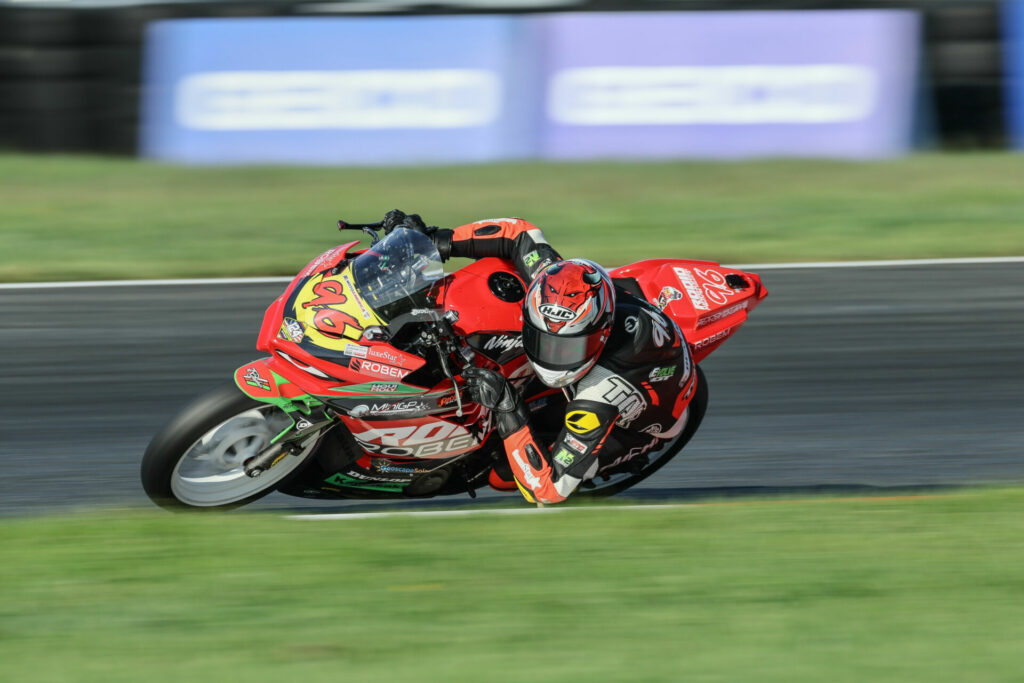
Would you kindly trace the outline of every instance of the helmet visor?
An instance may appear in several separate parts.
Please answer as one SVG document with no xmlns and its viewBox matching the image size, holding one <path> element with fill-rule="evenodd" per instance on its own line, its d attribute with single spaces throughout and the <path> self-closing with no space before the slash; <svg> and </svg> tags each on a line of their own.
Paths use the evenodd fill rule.
<svg viewBox="0 0 1024 683">
<path fill-rule="evenodd" d="M 568 370 L 575 369 L 596 356 L 601 351 L 604 332 L 601 330 L 585 335 L 572 336 L 555 334 L 540 330 L 531 324 L 526 324 L 523 330 L 524 348 L 528 357 L 532 362 L 553 370 Z"/>
</svg>

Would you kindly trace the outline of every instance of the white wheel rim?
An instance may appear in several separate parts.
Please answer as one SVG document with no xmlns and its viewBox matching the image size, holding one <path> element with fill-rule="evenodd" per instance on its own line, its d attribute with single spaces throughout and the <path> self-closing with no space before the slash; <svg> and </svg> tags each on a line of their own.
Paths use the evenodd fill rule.
<svg viewBox="0 0 1024 683">
<path fill-rule="evenodd" d="M 308 437 L 299 453 L 287 456 L 258 477 L 252 478 L 246 475 L 243 466 L 245 461 L 261 452 L 273 438 L 291 424 L 291 418 L 272 405 L 248 410 L 226 420 L 207 432 L 189 447 L 177 463 L 171 476 L 171 488 L 175 498 L 188 505 L 202 507 L 219 506 L 236 502 L 271 488 L 297 469 L 304 461 L 316 442 L 316 436 Z"/>
</svg>

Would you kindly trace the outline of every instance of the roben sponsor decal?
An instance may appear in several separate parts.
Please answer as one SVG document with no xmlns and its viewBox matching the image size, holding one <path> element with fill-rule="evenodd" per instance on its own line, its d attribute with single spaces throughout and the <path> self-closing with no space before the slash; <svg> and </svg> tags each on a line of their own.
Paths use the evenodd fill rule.
<svg viewBox="0 0 1024 683">
<path fill-rule="evenodd" d="M 389 129 L 437 129 L 479 127 L 491 124 L 499 116 L 502 97 L 502 85 L 497 73 L 482 69 L 372 69 L 345 71 L 216 71 L 191 74 L 178 81 L 175 91 L 175 116 L 178 124 L 189 129 L 218 131 L 241 130 Z"/>
<path fill-rule="evenodd" d="M 375 361 L 358 358 L 353 358 L 349 365 L 350 369 L 360 373 L 383 378 L 389 378 L 400 379 L 409 371 Z"/>
<path fill-rule="evenodd" d="M 693 347 L 695 351 L 720 341 L 728 337 L 737 328 L 727 328 L 696 342 Z"/>
<path fill-rule="evenodd" d="M 877 103 L 878 77 L 870 67 L 851 64 L 793 64 L 783 65 L 669 66 L 604 66 L 569 68 L 553 74 L 548 87 L 548 115 L 560 124 L 590 126 L 624 125 L 771 124 L 821 124 L 860 121 L 871 115 Z"/>
<path fill-rule="evenodd" d="M 465 427 L 443 421 L 436 421 L 413 425 L 391 426 L 379 426 L 360 432 L 352 432 L 353 435 L 365 450 L 383 455 L 428 458 L 452 455 L 477 447 L 478 442 Z"/>
</svg>

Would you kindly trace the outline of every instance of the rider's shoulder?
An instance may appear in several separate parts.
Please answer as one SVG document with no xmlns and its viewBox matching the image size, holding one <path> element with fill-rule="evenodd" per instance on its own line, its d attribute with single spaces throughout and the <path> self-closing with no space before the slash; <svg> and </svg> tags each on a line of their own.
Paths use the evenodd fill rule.
<svg viewBox="0 0 1024 683">
<path fill-rule="evenodd" d="M 608 366 L 621 367 L 633 367 L 659 363 L 668 355 L 672 354 L 671 349 L 677 345 L 677 327 L 655 306 L 634 296 L 617 292 L 614 322 L 608 342 L 599 362 Z"/>
</svg>

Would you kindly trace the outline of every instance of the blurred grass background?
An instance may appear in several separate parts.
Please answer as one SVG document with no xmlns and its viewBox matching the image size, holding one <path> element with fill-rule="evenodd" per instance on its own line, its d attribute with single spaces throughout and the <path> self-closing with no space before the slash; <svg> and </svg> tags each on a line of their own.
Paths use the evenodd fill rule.
<svg viewBox="0 0 1024 683">
<path fill-rule="evenodd" d="M 775 500 L 642 510 L 558 510 L 536 515 L 367 519 L 313 523 L 255 515 L 168 515 L 155 511 L 7 520 L 0 527 L 0 681 L 213 681 L 550 680 L 851 681 L 1019 681 L 1024 627 L 1019 608 L 1024 600 L 1024 490 L 980 490 L 923 498 Z"/>
<path fill-rule="evenodd" d="M 1024 255 L 1024 156 L 1000 154 L 924 155 L 884 162 L 805 161 L 517 164 L 399 169 L 276 168 L 184 168 L 124 159 L 0 154 L 0 281 L 272 275 L 292 275 L 321 250 L 346 240 L 333 227 L 337 217 L 357 222 L 377 220 L 391 207 L 421 213 L 429 223 L 449 227 L 486 217 L 519 216 L 538 224 L 563 254 L 591 258 L 612 266 L 652 257 L 699 258 L 727 263 L 1013 255 Z"/>
</svg>

